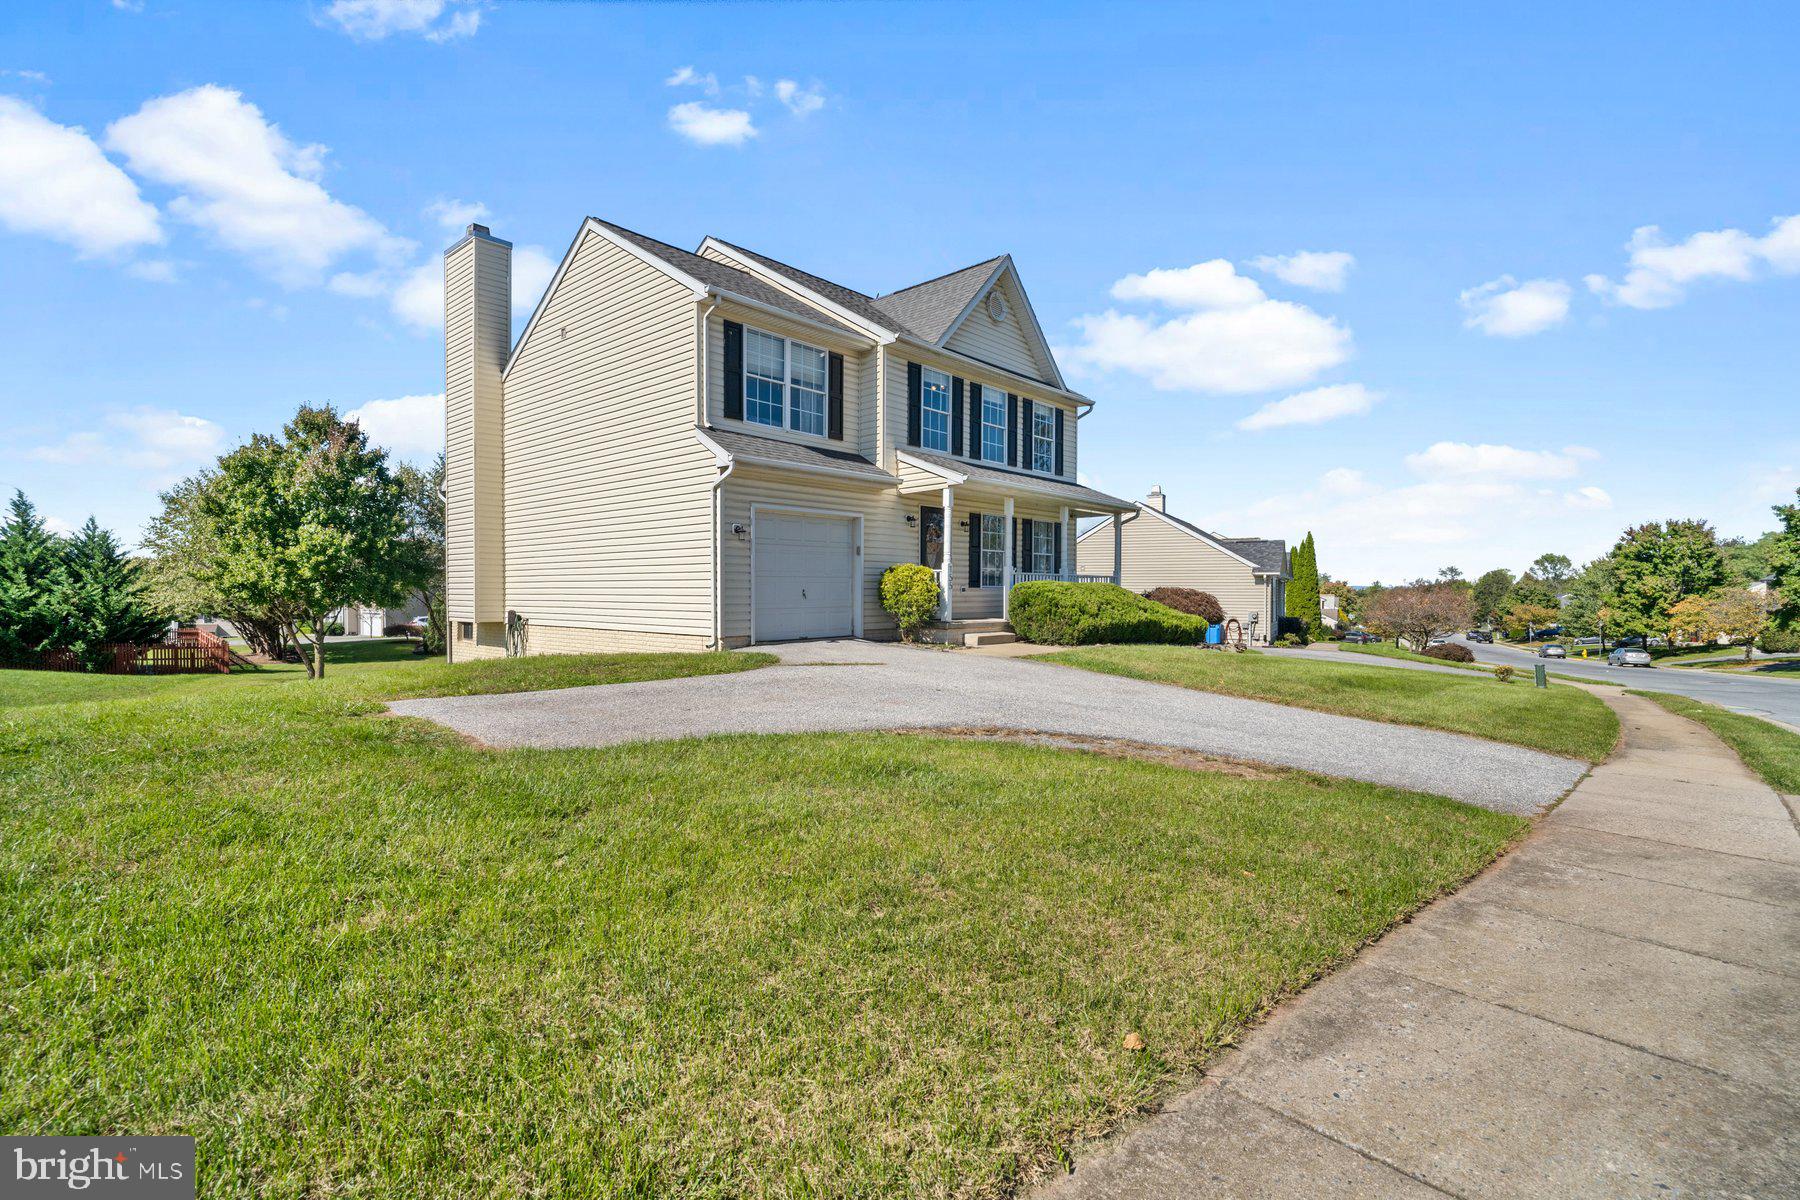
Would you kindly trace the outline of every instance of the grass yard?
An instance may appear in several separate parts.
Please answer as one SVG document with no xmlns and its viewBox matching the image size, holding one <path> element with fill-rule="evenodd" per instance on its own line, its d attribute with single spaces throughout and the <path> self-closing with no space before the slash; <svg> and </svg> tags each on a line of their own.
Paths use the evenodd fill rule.
<svg viewBox="0 0 1800 1200">
<path fill-rule="evenodd" d="M 1491 674 L 1493 669 L 1486 664 L 1453 662 L 1434 658 L 1408 650 L 1392 643 L 1382 642 L 1361 645 L 1346 643 L 1339 645 L 1340 652 L 1423 663 Z"/>
<path fill-rule="evenodd" d="M 350 663 L 318 685 L 280 675 L 117 680 L 0 672 L 0 891 L 1 1127 L 13 1132 L 193 1134 L 203 1197 L 997 1196 L 1160 1095 L 1270 1005 L 1495 857 L 1525 822 L 1439 798 L 1291 773 L 1205 773 L 1048 747 L 884 735 L 737 737 L 577 751 L 478 750 L 429 724 L 385 717 L 374 696 L 539 685 L 585 669 L 569 660 L 510 664 Z"/>
<path fill-rule="evenodd" d="M 1595 762 L 1609 755 L 1620 733 L 1617 718 L 1599 699 L 1581 689 L 1557 686 L 1537 690 L 1527 675 L 1505 684 L 1493 679 L 1265 655 L 1235 655 L 1180 646 L 1108 646 L 1073 649 L 1042 657 L 1042 661 L 1152 681 L 1370 719 L 1464 733 Z"/>
<path fill-rule="evenodd" d="M 1747 766 L 1778 792 L 1800 796 L 1800 735 L 1772 723 L 1687 697 L 1660 692 L 1632 690 L 1626 694 L 1644 697 L 1679 715 L 1699 721 L 1734 749 Z"/>
</svg>

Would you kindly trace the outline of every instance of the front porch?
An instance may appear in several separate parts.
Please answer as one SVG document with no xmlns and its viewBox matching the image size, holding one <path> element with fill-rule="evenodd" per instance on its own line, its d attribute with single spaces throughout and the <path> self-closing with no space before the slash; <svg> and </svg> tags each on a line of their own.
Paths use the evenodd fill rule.
<svg viewBox="0 0 1800 1200">
<path fill-rule="evenodd" d="M 1117 525 L 1136 505 L 1068 481 L 906 450 L 899 455 L 902 495 L 919 501 L 919 511 L 906 517 L 919 531 L 919 561 L 938 572 L 941 600 L 939 627 L 958 641 L 990 634 L 1011 636 L 1006 622 L 1011 588 L 1022 581 L 1119 582 L 1122 566 L 1122 538 Z M 1114 572 L 1106 577 L 1076 572 L 1073 521 L 1088 516 L 1110 517 L 1114 524 Z M 973 628 L 964 622 L 994 623 L 994 628 Z"/>
</svg>

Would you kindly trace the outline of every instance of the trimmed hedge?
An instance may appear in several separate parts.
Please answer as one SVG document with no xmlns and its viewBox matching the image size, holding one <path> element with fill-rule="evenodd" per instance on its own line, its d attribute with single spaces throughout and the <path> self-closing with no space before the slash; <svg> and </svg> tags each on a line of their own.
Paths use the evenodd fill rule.
<svg viewBox="0 0 1800 1200">
<path fill-rule="evenodd" d="M 1212 594 L 1195 589 L 1182 587 L 1158 587 L 1145 594 L 1147 599 L 1167 606 L 1181 612 L 1200 617 L 1212 625 L 1224 624 L 1225 616 L 1221 603 Z"/>
<path fill-rule="evenodd" d="M 1203 642 L 1209 624 L 1199 617 L 1183 613 L 1110 583 L 1029 582 L 1016 585 L 1010 594 L 1008 616 L 1015 633 L 1027 642 L 1061 645 L 1153 643 L 1196 644 Z"/>
<path fill-rule="evenodd" d="M 1472 663 L 1476 661 L 1473 653 L 1468 647 L 1454 643 L 1445 643 L 1434 646 L 1429 646 L 1422 652 L 1424 656 L 1449 662 L 1464 663 Z"/>
<path fill-rule="evenodd" d="M 1790 629 L 1766 628 L 1759 636 L 1755 645 L 1765 653 L 1789 653 L 1800 652 L 1800 626 Z"/>
</svg>

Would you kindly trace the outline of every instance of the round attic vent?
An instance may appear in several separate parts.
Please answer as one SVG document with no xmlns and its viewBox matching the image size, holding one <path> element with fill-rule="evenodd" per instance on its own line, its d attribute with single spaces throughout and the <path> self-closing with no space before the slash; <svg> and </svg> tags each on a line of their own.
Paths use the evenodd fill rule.
<svg viewBox="0 0 1800 1200">
<path fill-rule="evenodd" d="M 1004 297 L 997 289 L 989 292 L 986 301 L 986 308 L 989 315 L 995 321 L 1003 320 L 1007 313 L 1007 305 Z"/>
</svg>

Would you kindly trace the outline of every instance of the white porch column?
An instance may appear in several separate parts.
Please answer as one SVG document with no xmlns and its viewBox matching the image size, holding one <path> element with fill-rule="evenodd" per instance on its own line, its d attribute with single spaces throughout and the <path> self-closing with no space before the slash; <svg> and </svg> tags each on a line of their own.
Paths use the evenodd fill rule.
<svg viewBox="0 0 1800 1200">
<path fill-rule="evenodd" d="M 1061 556 L 1059 578 L 1065 581 L 1072 580 L 1075 576 L 1075 547 L 1069 535 L 1069 507 L 1062 506 L 1059 513 L 1058 544 Z"/>
<path fill-rule="evenodd" d="M 946 623 L 952 621 L 952 548 L 956 540 L 954 536 L 953 488 L 947 484 L 942 490 L 943 531 L 940 574 L 942 620 Z"/>
<path fill-rule="evenodd" d="M 1112 582 L 1116 585 L 1122 585 L 1122 521 L 1120 513 L 1114 512 L 1111 518 L 1111 522 L 1113 538 L 1113 563 Z"/>
<path fill-rule="evenodd" d="M 1001 615 L 1003 620 L 1009 618 L 1010 594 L 1014 579 L 1014 551 L 1013 536 L 1014 514 L 1014 499 L 1008 495 L 1004 501 L 1003 534 L 1003 581 L 1002 610 Z"/>
</svg>

